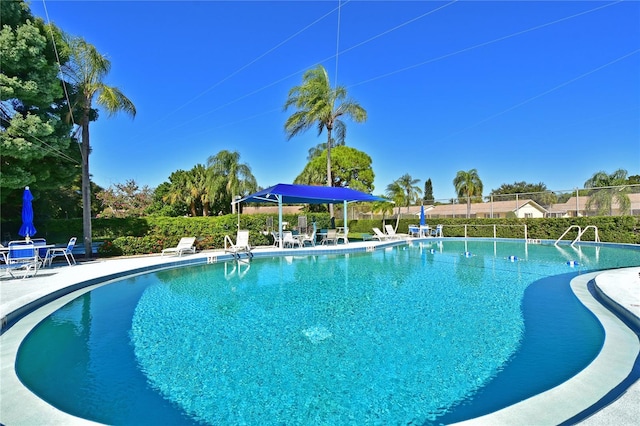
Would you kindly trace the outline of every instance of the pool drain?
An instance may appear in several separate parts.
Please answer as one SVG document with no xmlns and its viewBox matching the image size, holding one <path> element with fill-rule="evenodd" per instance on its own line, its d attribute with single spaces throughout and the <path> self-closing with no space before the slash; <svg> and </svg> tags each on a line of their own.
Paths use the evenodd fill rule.
<svg viewBox="0 0 640 426">
<path fill-rule="evenodd" d="M 316 344 L 329 338 L 333 335 L 329 332 L 327 328 L 320 326 L 315 326 L 306 329 L 301 332 L 313 343 Z"/>
</svg>

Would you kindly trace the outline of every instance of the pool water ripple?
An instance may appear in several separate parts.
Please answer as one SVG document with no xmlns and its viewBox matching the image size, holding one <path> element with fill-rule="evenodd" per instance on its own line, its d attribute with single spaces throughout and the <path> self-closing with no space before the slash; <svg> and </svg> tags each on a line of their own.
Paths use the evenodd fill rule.
<svg viewBox="0 0 640 426">
<path fill-rule="evenodd" d="M 195 418 L 212 425 L 224 421 L 254 424 L 270 418 L 274 423 L 289 422 L 294 418 L 298 424 L 313 422 L 344 424 L 354 420 L 377 423 L 418 423 L 434 419 L 455 402 L 470 394 L 491 379 L 517 348 L 523 329 L 519 303 L 524 286 L 494 279 L 479 281 L 473 272 L 462 280 L 473 280 L 473 285 L 452 285 L 447 277 L 456 273 L 454 261 L 436 273 L 420 268 L 422 258 L 409 251 L 387 253 L 371 256 L 340 257 L 318 269 L 314 263 L 296 264 L 296 273 L 292 280 L 281 282 L 277 275 L 260 272 L 262 260 L 253 261 L 250 274 L 241 281 L 215 282 L 219 272 L 211 268 L 197 273 L 198 280 L 181 276 L 167 284 L 149 287 L 141 297 L 133 317 L 132 338 L 137 359 L 152 386 Z M 304 333 L 311 328 L 323 329 L 329 334 L 319 341 L 310 341 Z M 193 398 L 194 390 L 205 390 L 197 398 Z M 264 282 L 265 275 L 274 276 L 273 282 Z M 499 289 L 501 300 L 494 298 Z M 400 259 L 403 267 L 394 266 Z"/>
</svg>

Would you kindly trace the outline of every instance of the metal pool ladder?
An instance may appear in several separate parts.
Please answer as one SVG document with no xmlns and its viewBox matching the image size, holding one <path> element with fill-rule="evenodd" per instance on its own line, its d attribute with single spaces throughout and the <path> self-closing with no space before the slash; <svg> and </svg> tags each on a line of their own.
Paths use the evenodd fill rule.
<svg viewBox="0 0 640 426">
<path fill-rule="evenodd" d="M 559 241 L 563 240 L 562 239 L 571 229 L 576 228 L 578 229 L 578 234 L 571 244 L 573 247 L 575 243 L 581 241 L 582 235 L 588 230 L 593 228 L 595 235 L 594 242 L 600 242 L 598 232 L 598 228 L 594 225 L 588 225 L 583 229 L 578 225 L 571 225 L 558 239 L 557 241 L 553 244 L 557 246 Z"/>
</svg>

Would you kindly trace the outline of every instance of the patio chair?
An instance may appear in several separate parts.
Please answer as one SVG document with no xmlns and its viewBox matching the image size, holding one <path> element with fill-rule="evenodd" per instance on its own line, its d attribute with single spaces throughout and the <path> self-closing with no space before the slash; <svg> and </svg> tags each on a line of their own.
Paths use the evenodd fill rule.
<svg viewBox="0 0 640 426">
<path fill-rule="evenodd" d="M 313 224 L 313 230 L 311 235 L 305 235 L 303 236 L 299 239 L 301 246 L 305 246 L 305 243 L 308 242 L 313 246 L 315 246 L 317 234 L 317 231 L 315 221 Z"/>
<path fill-rule="evenodd" d="M 181 257 L 183 253 L 195 253 L 195 248 L 194 244 L 195 244 L 196 237 L 182 237 L 177 246 L 163 249 L 160 256 L 164 256 L 165 253 L 171 253 L 178 254 L 179 257 Z"/>
<path fill-rule="evenodd" d="M 376 239 L 380 241 L 384 241 L 389 239 L 390 237 L 386 234 L 385 234 L 378 228 L 377 227 L 373 227 L 372 229 L 374 233 L 374 235 L 372 238 L 372 239 Z"/>
<path fill-rule="evenodd" d="M 430 226 L 425 224 L 426 225 L 420 225 L 419 230 L 420 228 L 419 234 L 420 232 L 420 237 L 426 237 L 430 236 L 432 229 Z"/>
<path fill-rule="evenodd" d="M 392 225 L 387 224 L 386 226 L 385 224 L 385 229 L 388 236 L 392 239 L 399 239 L 403 238 L 408 237 L 408 234 L 396 233 L 395 230 Z"/>
<path fill-rule="evenodd" d="M 305 216 L 299 216 L 298 219 L 298 230 L 300 233 L 301 234 L 306 234 L 308 229 L 307 222 L 307 217 Z"/>
<path fill-rule="evenodd" d="M 41 261 L 38 255 L 38 250 L 32 241 L 11 241 L 8 246 L 8 251 L 5 256 L 5 263 L 0 265 L 0 269 L 7 271 L 11 276 L 15 278 L 14 272 L 22 270 L 23 272 L 22 279 L 27 277 L 36 275 L 41 265 Z"/>
<path fill-rule="evenodd" d="M 280 239 L 279 232 L 277 231 L 271 231 L 271 234 L 274 240 L 273 246 L 275 247 L 279 247 L 280 245 Z"/>
<path fill-rule="evenodd" d="M 436 227 L 431 230 L 431 236 L 436 237 L 443 237 L 443 226 L 442 224 L 438 224 Z"/>
<path fill-rule="evenodd" d="M 228 235 L 225 235 L 225 247 L 224 249 L 225 253 L 232 253 L 235 258 L 239 259 L 241 254 L 242 253 L 246 253 L 248 257 L 252 257 L 251 248 L 249 242 L 249 230 L 238 230 L 235 244 Z"/>
<path fill-rule="evenodd" d="M 300 239 L 295 236 L 294 236 L 292 231 L 283 231 L 283 247 L 287 247 L 292 248 L 296 245 L 299 247 L 303 246 L 302 245 Z"/>
<path fill-rule="evenodd" d="M 62 248 L 53 248 L 49 249 L 44 259 L 50 267 L 55 257 L 60 257 L 64 256 L 69 266 L 72 266 L 71 259 L 75 265 L 76 261 L 73 255 L 72 251 L 76 243 L 77 237 L 71 237 L 66 247 Z"/>
<path fill-rule="evenodd" d="M 328 229 L 327 232 L 326 236 L 324 237 L 322 241 L 322 245 L 329 244 L 333 244 L 337 245 L 338 243 L 338 237 L 337 230 L 335 229 Z"/>
<path fill-rule="evenodd" d="M 344 244 L 349 244 L 347 228 L 336 228 L 338 229 L 337 234 L 337 243 L 339 243 L 341 239 L 342 240 Z"/>
</svg>

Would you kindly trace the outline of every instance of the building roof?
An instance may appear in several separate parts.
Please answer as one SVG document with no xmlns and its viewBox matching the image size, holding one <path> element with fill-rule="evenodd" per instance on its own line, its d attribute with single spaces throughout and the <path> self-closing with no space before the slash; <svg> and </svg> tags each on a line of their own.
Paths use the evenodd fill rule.
<svg viewBox="0 0 640 426">
<path fill-rule="evenodd" d="M 471 203 L 471 213 L 474 214 L 484 213 L 489 214 L 493 213 L 493 214 L 513 212 L 526 206 L 531 206 L 543 213 L 548 212 L 545 208 L 541 206 L 533 200 L 517 200 L 517 204 L 515 200 L 509 200 L 505 201 L 496 201 L 485 203 Z M 462 204 L 451 204 L 432 206 L 427 210 L 425 210 L 425 215 L 461 215 L 467 213 L 467 207 L 466 202 Z"/>
</svg>

